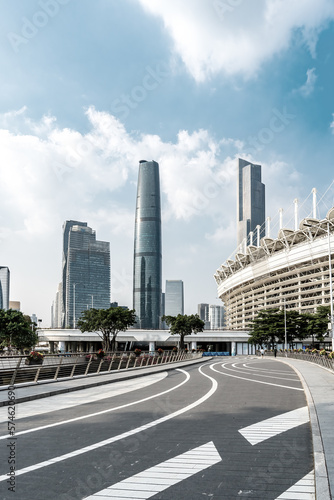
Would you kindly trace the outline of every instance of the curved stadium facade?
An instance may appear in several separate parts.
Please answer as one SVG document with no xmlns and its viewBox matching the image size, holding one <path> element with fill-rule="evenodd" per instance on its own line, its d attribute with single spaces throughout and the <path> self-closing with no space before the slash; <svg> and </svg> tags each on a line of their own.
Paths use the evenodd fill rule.
<svg viewBox="0 0 334 500">
<path fill-rule="evenodd" d="M 300 312 L 315 312 L 318 306 L 330 304 L 329 254 L 333 259 L 334 237 L 334 206 L 328 213 L 325 219 L 306 218 L 301 221 L 298 230 L 280 229 L 277 239 L 263 237 L 258 246 L 248 245 L 243 252 L 236 254 L 234 259 L 227 260 L 216 272 L 214 276 L 217 284 L 219 298 L 224 302 L 225 308 L 226 328 L 231 329 L 246 329 L 249 322 L 254 319 L 259 310 L 277 307 L 296 310 Z"/>
</svg>

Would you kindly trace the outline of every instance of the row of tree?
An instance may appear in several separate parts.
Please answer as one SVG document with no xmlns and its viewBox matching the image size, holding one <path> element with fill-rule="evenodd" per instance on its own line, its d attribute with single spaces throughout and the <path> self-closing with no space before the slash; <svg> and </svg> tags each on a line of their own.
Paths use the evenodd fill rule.
<svg viewBox="0 0 334 500">
<path fill-rule="evenodd" d="M 301 341 L 308 337 L 312 337 L 312 343 L 316 342 L 323 342 L 328 330 L 328 326 L 330 310 L 330 306 L 319 306 L 315 314 L 309 313 L 299 313 L 294 310 L 282 310 L 277 308 L 260 311 L 255 319 L 249 324 L 250 336 L 249 343 L 256 345 L 269 345 L 273 346 L 278 343 L 284 344 L 285 340 L 285 331 L 287 335 L 287 344 L 291 345 L 297 340 Z"/>
<path fill-rule="evenodd" d="M 126 331 L 129 327 L 134 325 L 136 320 L 135 310 L 126 310 L 120 307 L 112 307 L 108 309 L 91 309 L 83 312 L 78 322 L 78 328 L 83 332 L 90 332 L 94 331 L 100 336 L 102 343 L 102 347 L 106 352 L 116 350 L 116 342 L 117 336 L 120 331 Z M 184 337 L 192 333 L 197 333 L 203 331 L 204 327 L 204 323 L 197 314 L 193 315 L 179 315 L 175 316 L 163 316 L 162 319 L 170 328 L 170 332 L 172 335 L 176 334 L 180 335 L 180 348 L 184 349 Z"/>
<path fill-rule="evenodd" d="M 106 352 L 115 350 L 117 336 L 120 331 L 126 331 L 129 327 L 134 325 L 136 320 L 135 310 L 126 310 L 120 307 L 111 307 L 108 309 L 92 309 L 84 311 L 78 321 L 78 328 L 83 332 L 95 332 L 100 336 L 103 348 Z M 38 343 L 38 336 L 36 332 L 37 325 L 31 321 L 30 317 L 22 314 L 20 311 L 0 309 L 0 347 L 9 349 L 14 348 L 22 352 L 27 349 L 30 349 Z M 161 319 L 167 323 L 170 327 L 170 333 L 180 335 L 180 348 L 184 349 L 184 336 L 203 331 L 204 323 L 197 315 L 179 315 L 177 316 L 165 316 Z"/>
<path fill-rule="evenodd" d="M 302 340 L 308 337 L 312 337 L 312 341 L 322 342 L 327 333 L 330 310 L 330 306 L 319 306 L 316 313 L 299 313 L 294 310 L 282 310 L 278 308 L 260 311 L 255 319 L 249 324 L 250 334 L 249 343 L 256 345 L 269 345 L 273 346 L 278 343 L 284 344 L 286 332 L 288 346 L 293 344 L 297 340 Z M 126 310 L 120 307 L 111 307 L 107 309 L 91 309 L 83 312 L 78 322 L 78 327 L 83 332 L 97 332 L 101 339 L 103 349 L 107 352 L 115 350 L 117 336 L 120 331 L 125 331 L 135 324 L 136 319 L 135 310 Z M 31 321 L 29 316 L 23 315 L 20 311 L 0 309 L 0 345 L 9 349 L 14 348 L 22 352 L 38 344 L 38 336 L 36 332 L 37 325 Z M 197 314 L 193 315 L 180 315 L 174 316 L 165 316 L 161 319 L 169 326 L 171 335 L 180 335 L 180 348 L 184 349 L 184 337 L 193 333 L 203 332 L 204 323 Z"/>
</svg>

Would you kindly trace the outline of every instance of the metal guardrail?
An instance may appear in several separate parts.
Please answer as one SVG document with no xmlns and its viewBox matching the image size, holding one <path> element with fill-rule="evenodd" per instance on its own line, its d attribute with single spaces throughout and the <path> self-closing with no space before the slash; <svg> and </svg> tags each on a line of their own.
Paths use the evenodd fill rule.
<svg viewBox="0 0 334 500">
<path fill-rule="evenodd" d="M 26 383 L 36 383 L 42 380 L 55 380 L 66 378 L 72 378 L 78 376 L 86 376 L 91 374 L 106 373 L 117 370 L 154 366 L 160 364 L 172 363 L 202 357 L 202 353 L 191 353 L 184 351 L 172 352 L 174 351 L 164 351 L 162 354 L 145 352 L 137 355 L 132 352 L 119 352 L 107 353 L 102 359 L 93 353 L 71 353 L 52 355 L 45 355 L 42 362 L 31 361 L 26 364 L 27 356 L 16 355 L 12 356 L 0 356 L 0 386 L 16 385 Z"/>
<path fill-rule="evenodd" d="M 277 357 L 285 357 L 297 359 L 314 363 L 329 369 L 334 372 L 334 359 L 329 358 L 327 355 L 320 355 L 317 353 L 307 353 L 299 352 L 301 353 L 295 352 L 277 352 Z M 275 353 L 268 351 L 264 354 L 266 355 L 273 356 Z"/>
</svg>

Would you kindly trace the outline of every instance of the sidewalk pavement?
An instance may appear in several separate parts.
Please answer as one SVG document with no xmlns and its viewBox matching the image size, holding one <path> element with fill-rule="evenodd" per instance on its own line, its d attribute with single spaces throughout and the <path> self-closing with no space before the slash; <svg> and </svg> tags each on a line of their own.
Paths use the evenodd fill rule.
<svg viewBox="0 0 334 500">
<path fill-rule="evenodd" d="M 108 373 L 83 375 L 71 378 L 63 378 L 56 381 L 42 381 L 35 383 L 32 382 L 15 386 L 15 402 L 20 403 L 24 402 L 88 388 L 94 387 L 120 381 L 131 379 L 145 375 L 158 373 L 188 366 L 194 364 L 206 362 L 213 358 L 199 358 L 194 360 L 187 360 L 178 362 L 155 365 L 151 367 L 135 368 L 109 371 Z M 0 407 L 8 405 L 9 401 L 8 394 L 9 386 L 0 387 Z"/>
<path fill-rule="evenodd" d="M 317 500 L 332 500 L 334 497 L 334 373 L 329 370 L 311 362 L 289 358 L 278 357 L 277 360 L 286 363 L 296 370 L 300 377 L 306 394 L 309 408 L 312 433 L 315 469 L 316 496 Z"/>
</svg>

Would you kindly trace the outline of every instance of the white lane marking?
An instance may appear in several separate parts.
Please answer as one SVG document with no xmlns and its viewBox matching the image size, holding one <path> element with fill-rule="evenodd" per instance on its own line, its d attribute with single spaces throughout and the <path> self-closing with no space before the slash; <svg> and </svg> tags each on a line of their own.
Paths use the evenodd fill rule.
<svg viewBox="0 0 334 500">
<path fill-rule="evenodd" d="M 184 384 L 190 379 L 190 375 L 185 371 L 181 369 L 175 369 L 183 373 L 184 373 L 186 377 L 184 381 L 177 385 L 167 390 L 157 394 L 129 403 L 116 407 L 85 415 L 53 423 L 19 432 L 15 432 L 15 436 L 26 434 L 61 425 L 89 418 L 111 412 L 141 403 L 157 397 L 160 397 L 165 394 L 177 389 Z M 7 439 L 9 434 L 0 436 L 0 440 Z"/>
<path fill-rule="evenodd" d="M 210 365 L 210 368 L 214 371 L 222 375 L 231 377 L 256 383 L 268 385 L 288 389 L 300 391 L 303 391 L 303 388 L 297 388 L 289 386 L 277 384 L 261 381 L 256 380 L 248 378 L 238 376 L 222 372 L 214 368 L 213 365 Z M 221 365 L 222 367 L 226 369 L 225 366 L 226 363 Z"/>
<path fill-rule="evenodd" d="M 16 406 L 16 411 L 15 420 L 52 412 L 77 406 L 125 394 L 137 390 L 141 389 L 160 381 L 167 377 L 167 371 L 162 373 L 139 377 L 139 378 L 126 381 L 115 382 L 111 384 L 84 389 L 64 394 L 54 395 L 43 399 L 43 405 L 37 405 L 35 400 L 21 403 Z M 5 406 L 0 408 L 0 423 L 8 421 L 8 408 Z"/>
<path fill-rule="evenodd" d="M 315 500 L 316 496 L 315 495 L 315 486 L 314 469 L 310 473 L 305 476 L 282 494 L 275 500 L 281 499 L 290 500 Z"/>
<path fill-rule="evenodd" d="M 279 434 L 287 431 L 303 424 L 309 422 L 309 414 L 308 407 L 307 406 L 287 412 L 251 425 L 239 430 L 239 433 L 248 440 L 250 444 L 255 445 Z"/>
<path fill-rule="evenodd" d="M 86 500 L 100 500 L 104 498 L 110 499 L 114 499 L 122 498 L 122 500 L 147 499 L 188 478 L 218 463 L 222 460 L 213 442 L 205 444 L 180 455 L 174 458 L 170 459 L 100 491 L 86 498 Z"/>
<path fill-rule="evenodd" d="M 165 422 L 185 413 L 201 404 L 211 397 L 216 392 L 218 385 L 217 380 L 202 372 L 202 366 L 197 370 L 204 376 L 210 379 L 212 383 L 211 389 L 203 396 L 194 402 L 187 406 L 178 410 L 175 412 L 146 424 L 108 439 L 104 440 L 66 454 L 41 462 L 16 471 L 16 476 L 40 469 L 48 466 L 77 456 L 97 449 L 110 444 L 116 442 Z M 0 482 L 4 481 L 8 479 L 8 475 L 2 475 L 0 478 Z"/>
<path fill-rule="evenodd" d="M 296 375 L 293 373 L 287 373 L 286 371 L 278 370 L 272 370 L 268 368 L 260 368 L 258 363 L 255 364 L 255 368 L 254 368 L 247 363 L 245 363 L 241 366 L 243 366 L 249 370 L 255 370 L 260 372 L 271 373 L 277 373 L 280 375 L 289 375 L 289 377 L 293 377 Z M 296 378 L 298 379 L 297 375 Z"/>
<path fill-rule="evenodd" d="M 292 379 L 281 377 L 279 377 L 275 375 L 265 375 L 261 373 L 257 373 L 258 376 L 260 377 L 269 378 L 273 378 L 281 380 L 294 381 L 299 380 L 294 378 Z M 236 366 L 236 363 L 232 364 L 232 366 L 242 374 L 244 373 L 246 374 L 255 375 L 250 371 L 246 371 L 246 369 L 241 368 L 243 367 Z"/>
<path fill-rule="evenodd" d="M 295 375 L 296 379 L 298 379 L 297 375 L 296 375 L 293 373 L 288 373 L 285 371 L 273 370 L 269 369 L 259 368 L 258 365 L 254 368 L 250 366 L 246 363 L 245 363 L 241 366 L 244 366 L 246 369 L 254 371 L 259 371 L 269 373 L 284 375 L 293 376 Z"/>
</svg>

